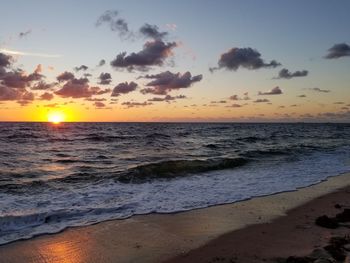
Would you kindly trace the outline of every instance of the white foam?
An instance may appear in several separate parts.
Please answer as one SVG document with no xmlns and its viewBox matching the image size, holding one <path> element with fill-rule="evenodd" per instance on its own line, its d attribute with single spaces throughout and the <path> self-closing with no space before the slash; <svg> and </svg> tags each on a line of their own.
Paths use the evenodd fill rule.
<svg viewBox="0 0 350 263">
<path fill-rule="evenodd" d="M 80 189 L 71 186 L 67 189 L 62 190 L 46 191 L 30 196 L 18 196 L 6 194 L 0 194 L 0 244 L 4 244 L 15 240 L 29 238 L 38 234 L 59 232 L 67 227 L 86 225 L 111 219 L 124 218 L 137 214 L 178 212 L 220 204 L 229 203 L 253 197 L 272 194 L 277 192 L 288 191 L 320 182 L 331 176 L 350 171 L 350 152 L 347 147 L 334 152 L 324 153 L 317 153 L 305 156 L 300 160 L 281 162 L 256 162 L 236 169 L 211 172 L 169 180 L 161 180 L 140 184 L 124 184 L 111 180 L 100 183 L 93 183 Z"/>
</svg>

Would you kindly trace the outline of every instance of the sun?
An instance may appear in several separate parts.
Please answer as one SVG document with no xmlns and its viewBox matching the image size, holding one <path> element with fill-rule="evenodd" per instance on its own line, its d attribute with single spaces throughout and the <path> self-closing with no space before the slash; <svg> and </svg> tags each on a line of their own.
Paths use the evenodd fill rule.
<svg viewBox="0 0 350 263">
<path fill-rule="evenodd" d="M 65 120 L 65 115 L 61 112 L 49 112 L 47 118 L 49 123 L 50 121 L 53 124 L 59 124 Z"/>
</svg>

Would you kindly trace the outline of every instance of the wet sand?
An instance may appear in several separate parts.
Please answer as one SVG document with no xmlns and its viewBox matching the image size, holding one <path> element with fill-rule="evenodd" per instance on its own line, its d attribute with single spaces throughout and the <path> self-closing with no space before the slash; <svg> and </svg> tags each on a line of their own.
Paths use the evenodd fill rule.
<svg viewBox="0 0 350 263">
<path fill-rule="evenodd" d="M 346 204 L 350 205 L 350 174 L 346 174 L 334 177 L 325 182 L 296 191 L 255 198 L 250 200 L 174 214 L 156 214 L 135 216 L 125 220 L 115 220 L 84 227 L 71 228 L 57 234 L 40 236 L 29 240 L 15 242 L 0 247 L 0 263 L 37 262 L 89 263 L 94 262 L 163 262 L 169 260 L 173 262 L 257 262 L 268 261 L 274 258 L 308 253 L 316 246 L 321 246 L 334 234 L 340 234 L 344 229 L 329 230 L 318 227 L 313 224 L 315 218 L 323 214 L 331 215 L 337 212 L 334 203 Z"/>
</svg>

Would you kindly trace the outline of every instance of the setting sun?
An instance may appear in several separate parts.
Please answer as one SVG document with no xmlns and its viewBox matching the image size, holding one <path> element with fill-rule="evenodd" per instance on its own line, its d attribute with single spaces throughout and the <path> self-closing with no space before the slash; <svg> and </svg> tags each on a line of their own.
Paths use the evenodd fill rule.
<svg viewBox="0 0 350 263">
<path fill-rule="evenodd" d="M 50 112 L 48 115 L 48 122 L 50 122 L 54 124 L 58 124 L 64 121 L 65 119 L 65 117 L 63 113 L 61 112 Z"/>
</svg>

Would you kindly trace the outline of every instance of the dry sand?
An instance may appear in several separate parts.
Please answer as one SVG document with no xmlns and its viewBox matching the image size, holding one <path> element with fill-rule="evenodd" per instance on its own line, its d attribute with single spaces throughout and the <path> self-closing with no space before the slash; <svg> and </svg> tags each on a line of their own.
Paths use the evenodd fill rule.
<svg viewBox="0 0 350 263">
<path fill-rule="evenodd" d="M 34 262 L 93 263 L 100 262 L 162 262 L 177 257 L 170 262 L 209 262 L 219 260 L 229 262 L 233 259 L 237 262 L 261 262 L 263 257 L 267 260 L 275 256 L 279 256 L 308 253 L 315 245 L 322 245 L 332 235 L 332 231 L 326 230 L 313 226 L 313 220 L 322 213 L 335 214 L 333 202 L 344 203 L 346 199 L 350 201 L 347 189 L 337 190 L 350 186 L 350 173 L 328 179 L 328 181 L 292 192 L 287 192 L 240 202 L 174 214 L 156 214 L 135 216 L 129 219 L 109 221 L 86 227 L 71 228 L 57 234 L 40 236 L 29 240 L 11 243 L 0 247 L 0 263 Z M 313 234 L 311 238 L 304 238 L 305 233 Z M 281 217 L 286 215 L 287 211 L 291 211 L 287 217 Z M 263 224 L 273 220 L 273 224 Z M 291 242 L 284 242 L 287 238 Z M 295 214 L 298 209 L 302 211 Z"/>
</svg>

